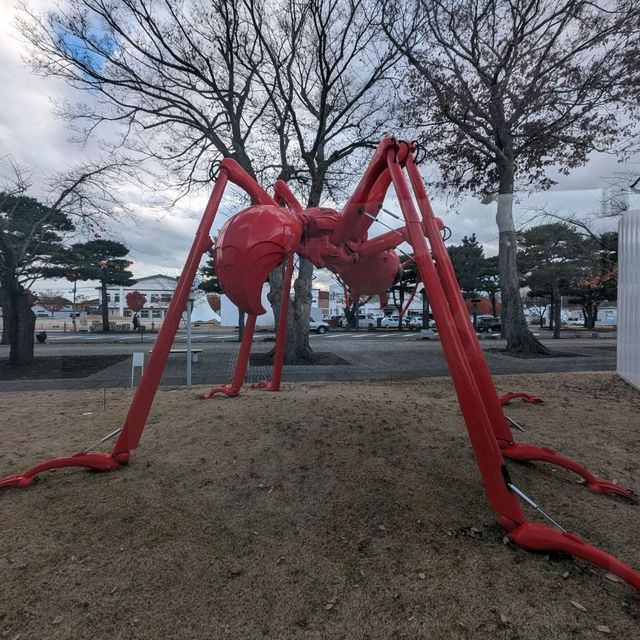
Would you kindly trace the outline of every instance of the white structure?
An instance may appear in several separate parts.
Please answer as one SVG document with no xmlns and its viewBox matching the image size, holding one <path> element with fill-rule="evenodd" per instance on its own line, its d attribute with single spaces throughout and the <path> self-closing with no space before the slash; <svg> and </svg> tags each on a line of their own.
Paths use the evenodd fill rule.
<svg viewBox="0 0 640 640">
<path fill-rule="evenodd" d="M 238 326 L 239 313 L 237 308 L 226 295 L 220 295 L 220 322 L 221 326 L 234 327 Z M 264 284 L 262 290 L 261 303 L 266 313 L 257 317 L 256 322 L 256 327 L 274 327 L 274 318 L 271 306 L 267 298 L 269 290 L 268 284 Z"/>
<path fill-rule="evenodd" d="M 618 291 L 617 373 L 627 381 L 640 389 L 640 210 L 632 210 L 623 215 L 619 223 L 619 266 Z"/>
<path fill-rule="evenodd" d="M 237 327 L 239 318 L 238 309 L 229 299 L 226 295 L 220 295 L 220 326 Z M 269 292 L 269 286 L 266 282 L 263 286 L 261 297 L 261 303 L 266 313 L 257 317 L 256 322 L 256 327 L 274 327 L 275 323 L 274 317 L 271 305 L 268 300 L 267 296 Z M 311 309 L 311 318 L 321 321 L 323 313 L 320 309 L 320 289 L 313 288 L 311 292 L 312 294 Z"/>
</svg>

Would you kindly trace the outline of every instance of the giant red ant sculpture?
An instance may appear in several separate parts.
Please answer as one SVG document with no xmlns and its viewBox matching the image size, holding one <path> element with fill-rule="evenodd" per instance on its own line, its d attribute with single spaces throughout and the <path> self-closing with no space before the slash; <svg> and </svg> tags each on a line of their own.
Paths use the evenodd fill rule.
<svg viewBox="0 0 640 640">
<path fill-rule="evenodd" d="M 272 380 L 263 386 L 274 391 L 280 387 L 289 292 L 295 252 L 312 261 L 316 267 L 326 267 L 340 276 L 356 295 L 381 294 L 393 284 L 401 265 L 394 249 L 404 241 L 410 244 L 431 305 L 445 355 L 489 502 L 510 539 L 527 550 L 569 552 L 621 577 L 640 591 L 640 575 L 617 559 L 559 527 L 537 505 L 513 484 L 504 459 L 545 461 L 581 474 L 591 491 L 629 496 L 629 492 L 612 483 L 595 477 L 582 466 L 550 450 L 515 441 L 471 323 L 441 233 L 445 226 L 434 214 L 414 158 L 415 145 L 388 137 L 380 143 L 361 181 L 341 212 L 323 208 L 303 209 L 283 181 L 275 183 L 275 200 L 232 159 L 222 160 L 221 169 L 148 364 L 122 427 L 103 439 L 119 435 L 112 453 L 93 452 L 93 447 L 74 455 L 50 460 L 22 473 L 0 479 L 0 487 L 21 487 L 30 485 L 38 474 L 49 469 L 74 466 L 110 471 L 129 461 L 130 454 L 138 445 L 202 256 L 213 246 L 209 233 L 228 181 L 244 189 L 255 204 L 233 216 L 222 228 L 215 249 L 216 272 L 228 297 L 249 316 L 232 384 L 212 389 L 206 397 L 219 393 L 237 395 L 244 380 L 256 316 L 265 312 L 260 303 L 262 286 L 270 272 L 281 263 L 286 264 Z M 369 240 L 367 232 L 393 182 L 406 225 Z M 526 521 L 518 497 L 537 509 L 558 528 Z M 405 174 L 413 191 L 413 198 Z"/>
</svg>

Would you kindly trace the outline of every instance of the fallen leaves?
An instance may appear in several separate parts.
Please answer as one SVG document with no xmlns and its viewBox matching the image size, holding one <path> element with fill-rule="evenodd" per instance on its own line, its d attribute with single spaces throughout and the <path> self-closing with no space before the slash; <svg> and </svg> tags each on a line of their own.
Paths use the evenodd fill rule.
<svg viewBox="0 0 640 640">
<path fill-rule="evenodd" d="M 607 634 L 611 633 L 611 629 L 606 625 L 597 625 L 596 628 L 597 631 L 601 633 Z"/>
<path fill-rule="evenodd" d="M 64 618 L 62 617 L 64 616 L 58 616 L 54 618 L 52 622 L 53 625 L 58 625 L 62 623 Z"/>
<path fill-rule="evenodd" d="M 583 605 L 578 602 L 574 600 L 571 600 L 570 603 L 577 609 L 583 612 L 586 612 L 587 610 Z"/>
<path fill-rule="evenodd" d="M 325 610 L 331 610 L 336 604 L 338 599 L 337 595 L 335 595 L 330 599 L 329 599 L 325 605 Z"/>
<path fill-rule="evenodd" d="M 227 570 L 229 575 L 232 576 L 236 576 L 240 575 L 242 571 L 242 567 L 239 563 L 235 561 L 231 561 L 228 565 Z"/>
</svg>

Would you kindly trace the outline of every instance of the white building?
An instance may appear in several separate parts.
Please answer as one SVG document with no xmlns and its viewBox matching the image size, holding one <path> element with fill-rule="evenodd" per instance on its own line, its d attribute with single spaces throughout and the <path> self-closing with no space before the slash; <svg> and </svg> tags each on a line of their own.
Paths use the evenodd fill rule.
<svg viewBox="0 0 640 640">
<path fill-rule="evenodd" d="M 345 306 L 344 291 L 342 285 L 336 283 L 329 286 L 329 316 L 343 316 Z M 398 312 L 393 301 L 393 295 L 389 293 L 388 302 L 386 309 L 386 314 L 380 308 L 380 304 L 378 296 L 373 296 L 368 303 L 360 307 L 360 312 L 366 314 L 371 314 L 375 316 L 383 315 L 397 314 Z M 416 293 L 410 304 L 405 315 L 418 315 L 422 314 L 422 297 L 421 292 L 423 288 L 420 284 Z M 404 304 L 406 305 L 412 292 L 412 290 L 404 294 Z"/>
<path fill-rule="evenodd" d="M 128 293 L 136 291 L 144 295 L 146 299 L 144 307 L 139 313 L 142 320 L 151 320 L 162 321 L 165 317 L 179 278 L 160 274 L 150 276 L 136 279 L 136 284 L 127 287 L 114 285 L 107 286 L 107 297 L 110 316 L 131 317 L 134 313 L 127 307 L 126 298 Z"/>
<path fill-rule="evenodd" d="M 137 291 L 146 297 L 145 305 L 139 313 L 140 318 L 143 323 L 161 323 L 165 317 L 170 304 L 178 282 L 178 278 L 161 274 L 149 276 L 136 279 L 136 284 L 127 287 L 119 286 L 107 286 L 108 307 L 110 316 L 133 317 L 133 311 L 127 307 L 126 297 L 129 292 Z M 210 308 L 204 294 L 196 296 L 192 317 L 192 321 L 200 321 L 219 320 L 219 316 Z"/>
</svg>

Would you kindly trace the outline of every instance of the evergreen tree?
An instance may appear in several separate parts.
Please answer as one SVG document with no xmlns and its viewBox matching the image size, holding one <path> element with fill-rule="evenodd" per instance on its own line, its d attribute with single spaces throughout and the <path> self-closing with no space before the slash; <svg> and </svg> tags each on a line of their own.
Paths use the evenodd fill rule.
<svg viewBox="0 0 640 640">
<path fill-rule="evenodd" d="M 615 301 L 617 297 L 618 251 L 618 232 L 607 232 L 602 234 L 583 237 L 581 252 L 583 263 L 579 274 L 571 282 L 568 289 L 568 293 L 571 297 L 569 303 L 581 305 L 584 318 L 584 326 L 588 329 L 594 329 L 600 303 L 607 301 Z"/>
<path fill-rule="evenodd" d="M 522 282 L 533 290 L 539 290 L 547 288 L 551 291 L 551 298 L 554 339 L 558 339 L 560 335 L 561 313 L 561 294 L 567 293 L 569 285 L 580 273 L 582 265 L 582 251 L 583 239 L 574 228 L 567 224 L 561 222 L 535 226 L 521 233 L 518 238 L 518 256 L 521 270 L 525 275 Z"/>
<path fill-rule="evenodd" d="M 2 294 L 4 332 L 10 346 L 9 363 L 16 366 L 28 364 L 33 360 L 35 316 L 31 308 L 36 299 L 29 291 L 34 282 L 43 277 L 48 266 L 57 261 L 63 252 L 63 233 L 74 230 L 74 226 L 68 215 L 57 207 L 50 207 L 31 197 L 0 192 L 0 287 Z"/>
<path fill-rule="evenodd" d="M 499 266 L 499 261 L 498 256 L 493 256 L 488 258 L 484 258 L 482 264 L 478 287 L 478 291 L 486 293 L 490 300 L 492 308 L 492 315 L 497 317 L 497 297 L 500 291 Z"/>
<path fill-rule="evenodd" d="M 482 275 L 485 267 L 484 260 L 484 252 L 482 247 L 478 242 L 474 233 L 470 237 L 464 236 L 460 245 L 449 245 L 448 252 L 456 274 L 460 288 L 465 298 L 471 298 L 476 297 L 482 283 Z"/>
<path fill-rule="evenodd" d="M 48 277 L 65 277 L 70 280 L 96 280 L 100 282 L 101 288 L 101 308 L 103 331 L 108 333 L 110 329 L 108 310 L 107 286 L 112 285 L 131 286 L 136 282 L 128 268 L 132 262 L 123 258 L 129 254 L 129 250 L 124 244 L 111 240 L 97 239 L 88 242 L 73 244 L 59 259 L 59 265 L 48 270 Z"/>
</svg>

